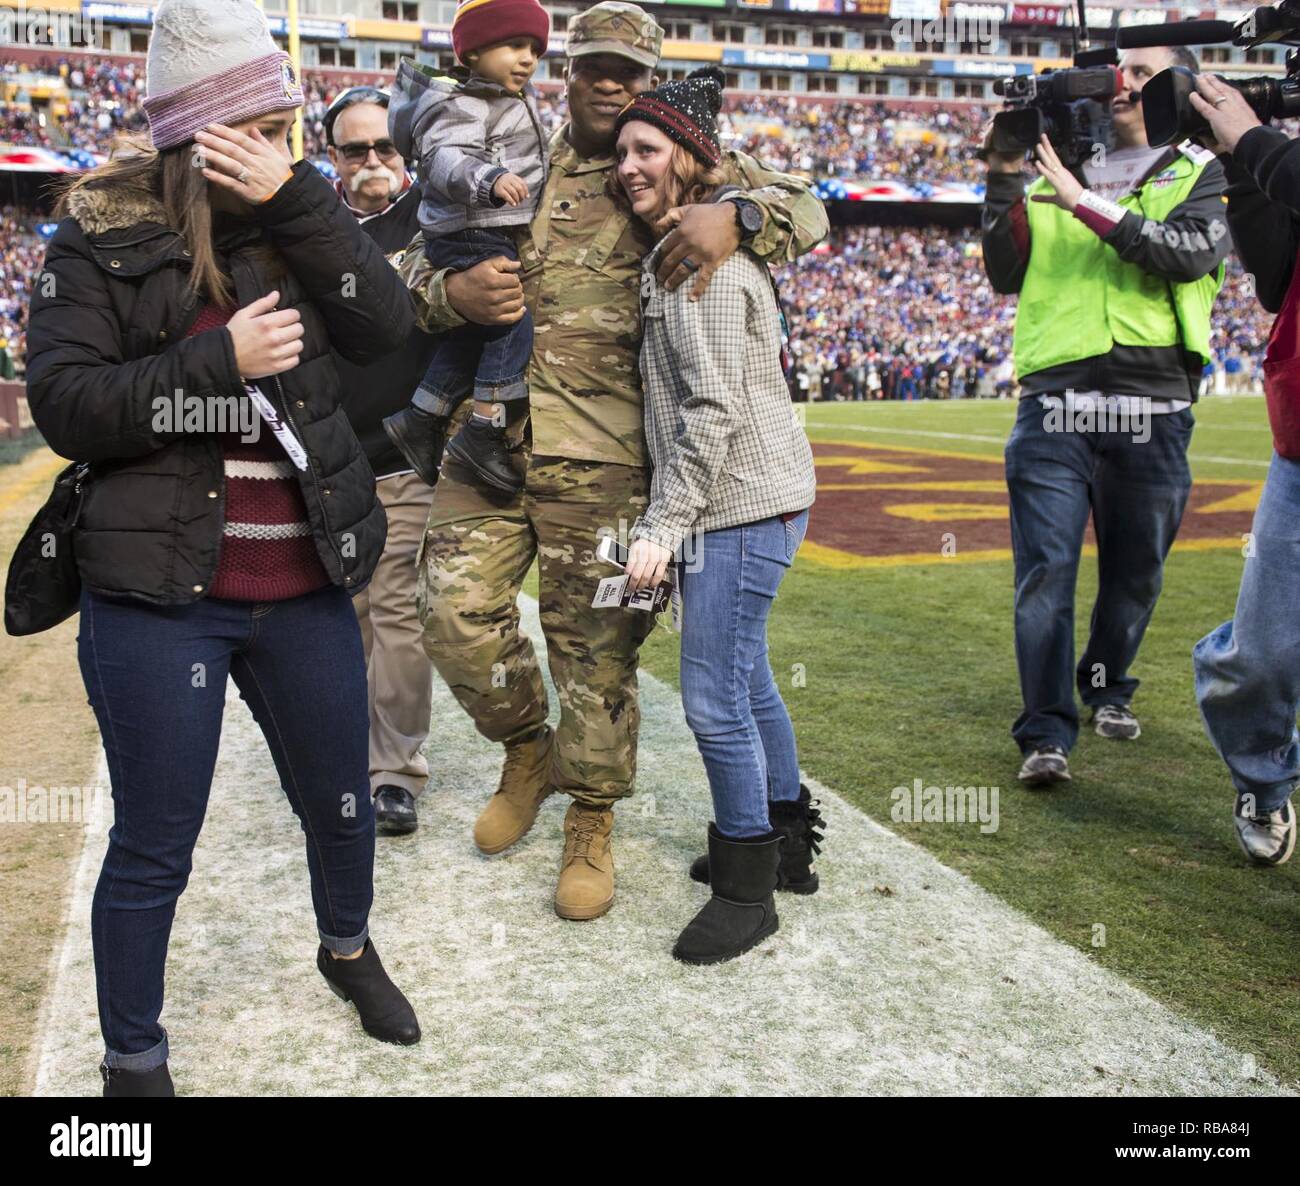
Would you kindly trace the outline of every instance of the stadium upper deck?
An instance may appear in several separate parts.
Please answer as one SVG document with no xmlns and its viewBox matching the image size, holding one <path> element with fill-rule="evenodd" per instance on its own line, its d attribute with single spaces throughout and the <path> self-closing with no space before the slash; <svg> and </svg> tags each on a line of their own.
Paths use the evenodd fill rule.
<svg viewBox="0 0 1300 1186">
<path fill-rule="evenodd" d="M 727 73 L 730 90 L 781 92 L 815 100 L 827 97 L 991 101 L 994 78 L 1068 64 L 1075 18 L 1074 5 L 1059 3 L 969 2 L 945 0 L 645 0 L 666 31 L 662 73 L 677 77 L 700 65 L 717 62 Z M 432 63 L 451 66 L 450 27 L 456 0 L 299 0 L 302 67 L 382 74 L 394 71 L 401 56 L 413 54 Z M 0 0 L 0 54 L 13 59 L 62 51 L 128 55 L 145 53 L 153 6 L 93 0 L 43 0 L 38 8 L 21 0 Z M 1095 40 L 1109 40 L 1121 26 L 1187 19 L 1236 19 L 1250 10 L 1093 1 L 1087 8 Z M 1224 73 L 1280 70 L 1283 51 L 1270 46 L 1252 50 L 1217 45 L 1202 51 L 1205 63 Z M 584 3 L 554 3 L 551 57 L 539 70 L 538 82 L 559 82 L 566 22 Z M 288 40 L 283 0 L 267 0 L 267 11 L 277 40 Z"/>
</svg>

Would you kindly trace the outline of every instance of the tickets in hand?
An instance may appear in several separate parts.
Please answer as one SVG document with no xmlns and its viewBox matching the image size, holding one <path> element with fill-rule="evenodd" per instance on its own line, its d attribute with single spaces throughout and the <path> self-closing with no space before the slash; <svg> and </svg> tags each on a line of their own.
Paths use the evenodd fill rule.
<svg viewBox="0 0 1300 1186">
<path fill-rule="evenodd" d="M 671 611 L 670 619 L 672 629 L 681 632 L 681 601 L 675 564 L 670 564 L 664 579 L 652 588 L 633 590 L 629 587 L 629 577 L 624 570 L 617 575 L 603 578 L 599 581 L 592 603 L 593 608 L 623 608 L 658 614 L 667 608 Z M 600 558 L 615 568 L 623 569 L 626 562 L 625 551 L 610 537 L 604 536 L 596 552 Z"/>
<path fill-rule="evenodd" d="M 615 606 L 657 613 L 668 606 L 674 591 L 674 585 L 670 579 L 666 579 L 654 587 L 634 591 L 629 588 L 629 576 L 624 574 L 603 578 L 599 583 L 592 604 L 593 608 L 605 608 Z"/>
</svg>

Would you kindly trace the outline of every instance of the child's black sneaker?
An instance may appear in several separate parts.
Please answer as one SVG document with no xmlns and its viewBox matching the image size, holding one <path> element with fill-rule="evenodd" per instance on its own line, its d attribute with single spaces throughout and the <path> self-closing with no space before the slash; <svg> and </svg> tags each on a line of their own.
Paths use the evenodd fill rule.
<svg viewBox="0 0 1300 1186">
<path fill-rule="evenodd" d="M 447 417 L 435 415 L 411 405 L 383 420 L 383 427 L 389 438 L 420 478 L 430 487 L 437 484 L 449 421 Z"/>
<path fill-rule="evenodd" d="M 478 416 L 472 416 L 447 447 L 447 454 L 470 472 L 475 484 L 499 492 L 514 494 L 522 489 L 523 481 L 511 463 L 504 427 L 496 425 Z"/>
</svg>

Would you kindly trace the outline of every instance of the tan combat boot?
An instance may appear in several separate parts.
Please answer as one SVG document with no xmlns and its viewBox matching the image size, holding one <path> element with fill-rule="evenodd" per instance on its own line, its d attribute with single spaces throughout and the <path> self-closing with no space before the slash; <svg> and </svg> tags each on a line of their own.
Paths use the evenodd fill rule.
<svg viewBox="0 0 1300 1186">
<path fill-rule="evenodd" d="M 481 852 L 488 855 L 499 853 L 514 844 L 529 831 L 545 798 L 552 793 L 551 766 L 554 732 L 549 726 L 543 726 L 535 734 L 506 746 L 504 763 L 499 787 L 477 820 L 474 829 L 474 842 Z"/>
<path fill-rule="evenodd" d="M 614 875 L 610 836 L 613 824 L 612 808 L 595 808 L 573 801 L 564 820 L 565 844 L 560 875 L 555 895 L 555 910 L 560 917 L 573 920 L 588 920 L 601 916 L 609 910 L 614 900 Z"/>
</svg>

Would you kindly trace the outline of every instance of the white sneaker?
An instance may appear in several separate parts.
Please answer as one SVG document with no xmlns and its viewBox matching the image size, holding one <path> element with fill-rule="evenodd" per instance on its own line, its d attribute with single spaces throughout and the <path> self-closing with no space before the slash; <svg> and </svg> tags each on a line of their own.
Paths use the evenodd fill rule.
<svg viewBox="0 0 1300 1186">
<path fill-rule="evenodd" d="M 1056 746 L 1044 746 L 1028 752 L 1017 777 L 1028 786 L 1038 788 L 1071 781 L 1066 751 Z"/>
<path fill-rule="evenodd" d="M 1096 733 L 1100 736 L 1111 739 L 1133 740 L 1140 736 L 1141 729 L 1136 717 L 1127 706 L 1114 704 L 1105 704 L 1094 710 L 1092 717 Z"/>
<path fill-rule="evenodd" d="M 1246 855 L 1256 864 L 1279 865 L 1289 860 L 1296 846 L 1297 834 L 1296 812 L 1289 800 L 1272 812 L 1260 814 L 1247 814 L 1243 809 L 1245 798 L 1239 795 L 1234 812 L 1234 824 L 1239 842 Z"/>
</svg>

